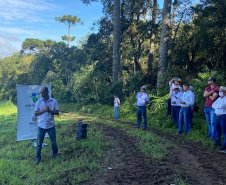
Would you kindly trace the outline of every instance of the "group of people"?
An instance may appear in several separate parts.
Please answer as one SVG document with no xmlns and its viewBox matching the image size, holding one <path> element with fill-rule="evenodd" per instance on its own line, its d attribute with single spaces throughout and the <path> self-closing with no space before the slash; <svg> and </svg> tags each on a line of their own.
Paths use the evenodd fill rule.
<svg viewBox="0 0 226 185">
<path fill-rule="evenodd" d="M 220 150 L 226 150 L 226 87 L 221 85 L 220 89 L 216 84 L 216 80 L 214 77 L 210 77 L 207 81 L 208 85 L 205 89 L 203 95 L 206 98 L 205 103 L 204 111 L 207 124 L 208 122 L 208 131 L 207 135 L 210 139 L 215 141 L 214 144 L 216 146 L 220 146 Z M 174 123 L 178 128 L 177 135 L 182 133 L 183 123 L 184 125 L 184 136 L 192 129 L 193 125 L 192 121 L 195 99 L 194 88 L 186 82 L 183 83 L 183 93 L 180 84 L 180 79 L 177 77 L 175 77 L 169 82 L 170 90 L 168 101 L 168 106 L 167 117 L 172 113 Z M 221 133 L 223 130 L 224 140 L 222 146 L 221 144 Z"/>
<path fill-rule="evenodd" d="M 210 139 L 215 141 L 214 146 L 220 146 L 221 151 L 226 149 L 226 87 L 221 85 L 220 89 L 216 84 L 216 79 L 211 76 L 208 80 L 208 86 L 205 88 L 203 96 L 206 98 L 204 111 L 208 125 L 208 133 L 207 135 Z M 170 90 L 168 101 L 168 108 L 167 117 L 172 114 L 174 123 L 178 130 L 176 134 L 178 135 L 183 133 L 185 136 L 192 129 L 193 125 L 192 121 L 195 99 L 194 88 L 186 82 L 183 83 L 181 88 L 180 79 L 177 77 L 175 77 L 169 82 Z M 41 87 L 40 92 L 42 98 L 36 102 L 35 110 L 35 116 L 38 116 L 38 130 L 37 139 L 36 160 L 36 164 L 39 164 L 41 160 L 42 143 L 47 132 L 51 141 L 52 149 L 52 155 L 53 159 L 57 159 L 58 149 L 56 140 L 56 136 L 54 116 L 59 114 L 59 107 L 57 101 L 51 97 L 50 98 L 48 87 Z M 149 96 L 146 92 L 146 86 L 142 86 L 136 96 L 137 102 L 137 128 L 141 128 L 142 116 L 143 118 L 143 130 L 147 130 L 147 121 L 146 106 L 150 101 Z M 114 101 L 114 107 L 115 119 L 118 119 L 118 112 L 120 105 L 120 100 L 115 94 Z M 221 132 L 223 132 L 224 137 L 223 144 L 221 145 Z"/>
<path fill-rule="evenodd" d="M 205 88 L 203 96 L 206 98 L 205 103 L 204 111 L 208 125 L 208 132 L 207 137 L 215 141 L 214 144 L 216 146 L 220 146 L 221 151 L 226 149 L 226 87 L 221 85 L 220 89 L 216 84 L 216 80 L 214 77 L 210 77 L 207 81 L 208 86 Z M 169 81 L 170 90 L 168 99 L 167 104 L 168 104 L 167 113 L 167 117 L 172 115 L 174 124 L 178 128 L 176 135 L 182 134 L 186 135 L 192 130 L 193 126 L 193 116 L 195 100 L 194 87 L 190 86 L 188 82 L 184 82 L 181 87 L 181 81 L 179 77 L 175 77 Z M 142 119 L 143 116 L 143 130 L 147 130 L 147 126 L 146 105 L 150 102 L 149 97 L 146 91 L 146 86 L 142 86 L 140 90 L 136 95 L 137 103 L 137 128 L 140 128 Z M 118 119 L 118 109 L 120 105 L 120 99 L 115 95 L 114 103 L 115 115 L 115 119 Z M 223 144 L 221 145 L 221 132 L 223 132 L 224 138 Z"/>
</svg>

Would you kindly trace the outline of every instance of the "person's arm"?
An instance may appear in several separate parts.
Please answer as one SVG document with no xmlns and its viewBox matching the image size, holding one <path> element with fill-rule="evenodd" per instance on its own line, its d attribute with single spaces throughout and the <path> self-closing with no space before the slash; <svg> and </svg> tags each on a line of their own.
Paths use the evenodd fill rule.
<svg viewBox="0 0 226 185">
<path fill-rule="evenodd" d="M 213 95 L 208 97 L 213 101 L 214 101 L 218 98 L 218 94 L 217 93 L 213 93 Z"/>
<path fill-rule="evenodd" d="M 42 114 L 48 110 L 50 108 L 47 106 L 46 105 L 44 109 L 39 111 L 35 111 L 35 116 L 38 116 Z"/>
<path fill-rule="evenodd" d="M 212 108 L 217 109 L 218 109 L 218 102 L 217 104 L 218 100 L 217 100 L 212 104 Z"/>
<path fill-rule="evenodd" d="M 118 104 L 120 107 L 120 99 L 118 97 Z"/>
<path fill-rule="evenodd" d="M 205 98 L 212 95 L 214 92 L 212 89 L 210 92 L 206 91 L 205 90 L 203 95 Z"/>
<path fill-rule="evenodd" d="M 59 115 L 59 107 L 57 101 L 54 102 L 54 107 L 52 111 L 49 107 L 49 105 L 47 111 L 52 114 L 55 115 Z"/>
<path fill-rule="evenodd" d="M 146 100 L 146 104 L 149 104 L 150 103 L 150 99 L 148 95 L 147 94 Z"/>
</svg>

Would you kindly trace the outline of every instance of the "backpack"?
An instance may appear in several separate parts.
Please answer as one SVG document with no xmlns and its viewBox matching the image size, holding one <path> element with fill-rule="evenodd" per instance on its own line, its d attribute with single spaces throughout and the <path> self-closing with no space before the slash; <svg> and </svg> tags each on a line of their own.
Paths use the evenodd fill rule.
<svg viewBox="0 0 226 185">
<path fill-rule="evenodd" d="M 82 122 L 84 121 L 80 120 L 79 120 L 77 125 L 76 134 L 76 138 L 77 140 L 84 139 L 86 138 L 87 134 L 87 127 L 88 125 Z"/>
</svg>

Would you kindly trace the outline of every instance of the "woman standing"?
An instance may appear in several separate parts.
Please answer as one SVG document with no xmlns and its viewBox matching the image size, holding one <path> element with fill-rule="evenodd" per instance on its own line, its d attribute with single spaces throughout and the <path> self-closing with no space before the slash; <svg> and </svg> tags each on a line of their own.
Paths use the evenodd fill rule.
<svg viewBox="0 0 226 185">
<path fill-rule="evenodd" d="M 114 99 L 114 109 L 115 119 L 118 119 L 118 112 L 120 104 L 120 100 L 115 94 Z"/>
</svg>

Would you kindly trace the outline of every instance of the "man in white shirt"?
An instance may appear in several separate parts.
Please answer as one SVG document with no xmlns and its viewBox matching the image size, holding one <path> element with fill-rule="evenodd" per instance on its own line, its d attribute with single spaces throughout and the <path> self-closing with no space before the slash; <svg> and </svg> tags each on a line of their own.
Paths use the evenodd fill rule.
<svg viewBox="0 0 226 185">
<path fill-rule="evenodd" d="M 35 116 L 38 116 L 38 130 L 37 139 L 36 158 L 36 164 L 39 164 L 41 160 L 41 155 L 42 145 L 46 132 L 47 132 L 51 141 L 52 149 L 52 156 L 55 160 L 56 156 L 57 158 L 58 148 L 56 140 L 56 135 L 55 126 L 54 115 L 59 115 L 59 107 L 57 101 L 49 96 L 49 92 L 47 87 L 42 87 L 40 90 L 40 94 L 42 95 L 42 99 L 38 100 L 36 103 L 34 111 L 35 111 Z"/>
<path fill-rule="evenodd" d="M 220 148 L 220 150 L 225 150 L 226 148 L 226 87 L 222 86 L 221 86 L 219 90 L 219 95 L 220 97 L 214 102 L 212 106 L 215 110 L 216 117 L 217 117 L 216 123 L 216 127 L 215 144 L 213 145 L 218 146 L 220 145 L 221 137 L 221 130 L 223 131 L 224 137 L 223 145 Z"/>
<path fill-rule="evenodd" d="M 167 118 L 171 113 L 171 100 L 174 86 L 179 86 L 179 91 L 183 92 L 182 91 L 182 87 L 180 85 L 180 79 L 179 77 L 175 77 L 169 81 L 170 90 L 169 95 L 167 102 L 168 106 L 167 107 Z"/>
<path fill-rule="evenodd" d="M 115 94 L 114 99 L 114 109 L 115 119 L 118 119 L 118 112 L 120 105 L 120 100 Z"/>
<path fill-rule="evenodd" d="M 194 104 L 194 95 L 189 88 L 189 85 L 186 81 L 183 85 L 183 91 L 184 89 L 183 97 L 184 98 L 180 99 L 181 108 L 179 116 L 179 128 L 177 134 L 177 135 L 182 133 L 183 125 L 183 120 L 184 122 L 184 135 L 187 135 L 189 127 L 190 121 L 191 108 Z"/>
<path fill-rule="evenodd" d="M 189 129 L 189 133 L 193 127 L 193 114 L 194 110 L 194 106 L 195 105 L 191 106 L 191 113 L 189 117 L 190 117 Z M 189 86 L 189 88 L 194 95 L 194 102 L 195 100 L 194 87 L 193 86 Z"/>
<path fill-rule="evenodd" d="M 179 115 L 181 107 L 180 100 L 181 99 L 183 98 L 183 94 L 179 89 L 180 86 L 176 85 L 173 88 L 172 96 L 171 100 L 172 112 L 174 124 L 178 127 L 177 128 L 179 127 Z"/>
</svg>

